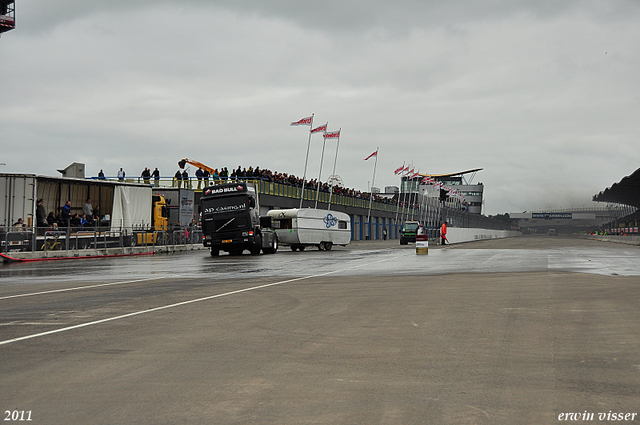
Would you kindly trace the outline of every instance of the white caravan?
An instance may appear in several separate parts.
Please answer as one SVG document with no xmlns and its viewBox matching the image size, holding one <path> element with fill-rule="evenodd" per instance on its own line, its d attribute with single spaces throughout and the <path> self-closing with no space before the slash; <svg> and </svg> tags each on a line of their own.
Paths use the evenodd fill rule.
<svg viewBox="0 0 640 425">
<path fill-rule="evenodd" d="M 283 209 L 271 210 L 267 213 L 273 220 L 273 227 L 276 232 L 280 244 L 289 245 L 292 251 L 303 250 L 309 246 L 316 246 L 320 250 L 331 250 L 333 245 L 345 246 L 351 242 L 351 222 L 348 214 L 340 212 L 307 208 L 305 209 Z"/>
</svg>

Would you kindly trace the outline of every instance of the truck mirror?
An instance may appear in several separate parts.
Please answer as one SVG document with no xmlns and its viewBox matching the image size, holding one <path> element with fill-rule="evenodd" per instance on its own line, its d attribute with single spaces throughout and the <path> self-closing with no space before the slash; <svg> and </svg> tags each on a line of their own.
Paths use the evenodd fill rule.
<svg viewBox="0 0 640 425">
<path fill-rule="evenodd" d="M 261 216 L 260 219 L 260 226 L 263 228 L 271 228 L 273 227 L 272 218 L 271 216 Z"/>
</svg>

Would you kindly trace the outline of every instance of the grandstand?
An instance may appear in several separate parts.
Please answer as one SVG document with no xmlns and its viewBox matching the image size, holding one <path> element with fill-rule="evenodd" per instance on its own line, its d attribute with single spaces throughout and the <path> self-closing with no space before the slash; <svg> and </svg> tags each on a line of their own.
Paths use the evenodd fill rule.
<svg viewBox="0 0 640 425">
<path fill-rule="evenodd" d="M 632 174 L 623 178 L 620 182 L 615 183 L 610 187 L 593 196 L 593 201 L 600 202 L 605 202 L 623 206 L 627 213 L 605 223 L 601 226 L 600 232 L 610 234 L 638 234 L 638 223 L 640 219 L 640 167 Z"/>
<path fill-rule="evenodd" d="M 452 173 L 444 174 L 419 174 L 415 177 L 402 177 L 402 182 L 401 193 L 419 193 L 430 198 L 439 198 L 440 194 L 440 190 L 431 184 L 425 184 L 420 182 L 426 177 L 431 177 L 437 182 L 444 184 L 448 188 L 453 189 L 463 196 L 462 200 L 458 200 L 452 197 L 447 200 L 447 206 L 454 209 L 462 209 L 472 214 L 482 215 L 484 186 L 482 182 L 473 185 L 473 180 L 477 172 L 482 170 L 482 168 L 475 169 Z"/>
</svg>

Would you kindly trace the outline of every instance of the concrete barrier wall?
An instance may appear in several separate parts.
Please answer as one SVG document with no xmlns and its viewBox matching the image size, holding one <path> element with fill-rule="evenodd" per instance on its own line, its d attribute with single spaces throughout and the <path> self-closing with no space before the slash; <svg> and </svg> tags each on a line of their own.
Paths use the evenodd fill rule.
<svg viewBox="0 0 640 425">
<path fill-rule="evenodd" d="M 522 232 L 515 231 L 497 230 L 470 228 L 465 228 L 449 227 L 447 233 L 447 238 L 451 244 L 475 241 L 490 239 L 504 238 L 520 236 Z"/>
<path fill-rule="evenodd" d="M 592 238 L 604 241 L 611 242 L 627 244 L 632 245 L 636 245 L 636 246 L 640 245 L 640 236 L 636 236 L 608 235 L 597 235 Z"/>
</svg>

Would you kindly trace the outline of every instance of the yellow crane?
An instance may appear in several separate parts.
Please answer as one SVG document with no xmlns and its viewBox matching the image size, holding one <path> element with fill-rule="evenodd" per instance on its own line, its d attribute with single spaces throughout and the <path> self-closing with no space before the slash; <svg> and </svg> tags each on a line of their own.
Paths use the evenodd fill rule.
<svg viewBox="0 0 640 425">
<path fill-rule="evenodd" d="M 179 167 L 183 169 L 187 163 L 195 166 L 207 171 L 212 175 L 213 175 L 214 169 L 200 162 L 185 158 L 177 162 L 179 166 Z"/>
</svg>

